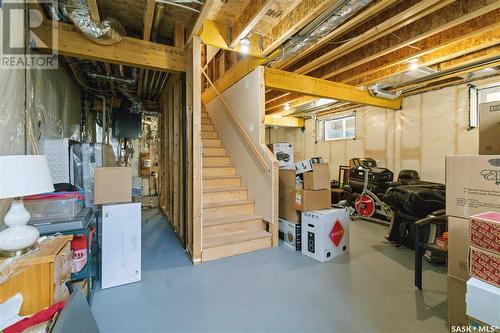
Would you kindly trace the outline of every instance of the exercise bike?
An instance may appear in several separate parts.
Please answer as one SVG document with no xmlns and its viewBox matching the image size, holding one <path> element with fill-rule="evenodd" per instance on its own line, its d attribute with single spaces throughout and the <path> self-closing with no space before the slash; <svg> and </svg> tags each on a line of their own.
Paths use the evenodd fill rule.
<svg viewBox="0 0 500 333">
<path fill-rule="evenodd" d="M 359 216 L 365 219 L 372 219 L 376 222 L 379 222 L 390 225 L 392 221 L 394 216 L 393 212 L 389 206 L 379 199 L 379 197 L 368 188 L 369 180 L 369 176 L 368 169 L 364 169 L 364 181 L 363 190 L 361 194 L 356 197 L 354 204 L 355 209 Z"/>
</svg>

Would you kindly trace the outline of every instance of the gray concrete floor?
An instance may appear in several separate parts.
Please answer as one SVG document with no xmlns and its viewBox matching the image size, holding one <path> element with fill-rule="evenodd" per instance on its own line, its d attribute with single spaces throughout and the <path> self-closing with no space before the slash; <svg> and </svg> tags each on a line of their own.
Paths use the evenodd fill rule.
<svg viewBox="0 0 500 333">
<path fill-rule="evenodd" d="M 413 288 L 413 251 L 397 248 L 384 241 L 386 227 L 362 221 L 353 222 L 350 228 L 351 237 L 350 254 L 338 257 L 326 263 L 321 263 L 281 246 L 279 247 L 193 266 L 171 228 L 158 210 L 143 211 L 142 282 L 104 290 L 97 290 L 91 307 L 102 332 L 447 332 L 446 268 L 424 264 L 423 293 Z"/>
</svg>

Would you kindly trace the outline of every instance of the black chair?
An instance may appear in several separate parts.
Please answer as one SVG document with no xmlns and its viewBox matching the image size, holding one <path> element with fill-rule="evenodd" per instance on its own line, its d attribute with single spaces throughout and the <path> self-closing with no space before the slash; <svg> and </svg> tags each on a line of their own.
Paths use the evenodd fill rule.
<svg viewBox="0 0 500 333">
<path fill-rule="evenodd" d="M 420 291 L 422 288 L 422 258 L 426 250 L 434 254 L 441 255 L 439 256 L 447 257 L 447 251 L 441 249 L 435 246 L 435 244 L 430 244 L 421 240 L 421 236 L 423 232 L 424 228 L 428 227 L 432 224 L 439 226 L 444 230 L 447 230 L 447 217 L 445 214 L 445 209 L 436 211 L 428 215 L 427 217 L 414 222 L 415 232 L 415 285 Z"/>
</svg>

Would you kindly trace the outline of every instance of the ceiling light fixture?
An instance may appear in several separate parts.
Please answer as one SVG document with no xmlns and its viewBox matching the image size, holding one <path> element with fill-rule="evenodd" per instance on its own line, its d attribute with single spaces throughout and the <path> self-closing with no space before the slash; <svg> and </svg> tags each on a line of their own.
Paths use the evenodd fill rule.
<svg viewBox="0 0 500 333">
<path fill-rule="evenodd" d="M 409 69 L 412 70 L 417 70 L 419 68 L 419 64 L 417 63 L 420 61 L 416 58 L 414 58 L 409 60 Z"/>
<path fill-rule="evenodd" d="M 250 51 L 249 50 L 250 41 L 248 37 L 247 37 L 240 39 L 241 52 L 246 54 Z"/>
<path fill-rule="evenodd" d="M 284 105 L 284 109 L 287 111 L 291 110 L 290 109 L 290 107 L 289 103 L 285 103 Z"/>
</svg>

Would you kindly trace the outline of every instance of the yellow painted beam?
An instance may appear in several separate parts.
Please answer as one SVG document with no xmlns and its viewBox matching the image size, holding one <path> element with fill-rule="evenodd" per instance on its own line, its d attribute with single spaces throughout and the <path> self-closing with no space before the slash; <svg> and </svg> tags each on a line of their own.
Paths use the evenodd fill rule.
<svg viewBox="0 0 500 333">
<path fill-rule="evenodd" d="M 368 91 L 359 89 L 359 88 L 345 84 L 325 80 L 303 75 L 266 67 L 265 70 L 265 82 L 266 88 L 297 93 L 310 96 L 340 100 L 358 104 L 375 106 L 384 108 L 395 109 L 401 109 L 401 98 L 394 100 L 390 100 L 371 96 Z"/>
<path fill-rule="evenodd" d="M 292 117 L 288 116 L 278 116 L 266 115 L 265 118 L 265 125 L 267 126 L 288 127 L 297 127 L 299 128 L 304 127 L 305 122 L 303 118 Z"/>
<path fill-rule="evenodd" d="M 48 45 L 52 45 L 51 38 L 56 35 L 58 39 L 57 46 L 52 50 L 61 55 L 69 56 L 137 67 L 163 71 L 179 71 L 184 72 L 186 67 L 185 62 L 185 53 L 183 49 L 133 38 L 125 37 L 119 43 L 105 46 L 96 44 L 88 39 L 72 25 L 61 23 L 57 23 L 57 30 L 54 34 L 52 30 L 52 23 L 49 21 L 33 29 L 42 44 Z"/>
<path fill-rule="evenodd" d="M 223 25 L 213 21 L 209 20 L 205 20 L 203 24 L 202 30 L 200 36 L 202 43 L 208 45 L 216 47 L 222 49 L 249 55 L 255 57 L 263 57 L 262 52 L 259 46 L 259 36 L 256 34 L 254 34 L 249 38 L 250 44 L 248 47 L 248 52 L 244 52 L 241 45 L 236 45 L 233 49 L 229 45 L 229 36 L 228 34 L 229 30 Z"/>
<path fill-rule="evenodd" d="M 217 92 L 222 93 L 253 70 L 266 61 L 264 59 L 248 56 L 243 58 L 214 83 L 216 88 L 212 87 L 205 90 L 202 94 L 202 103 L 206 105 L 218 95 Z"/>
</svg>

